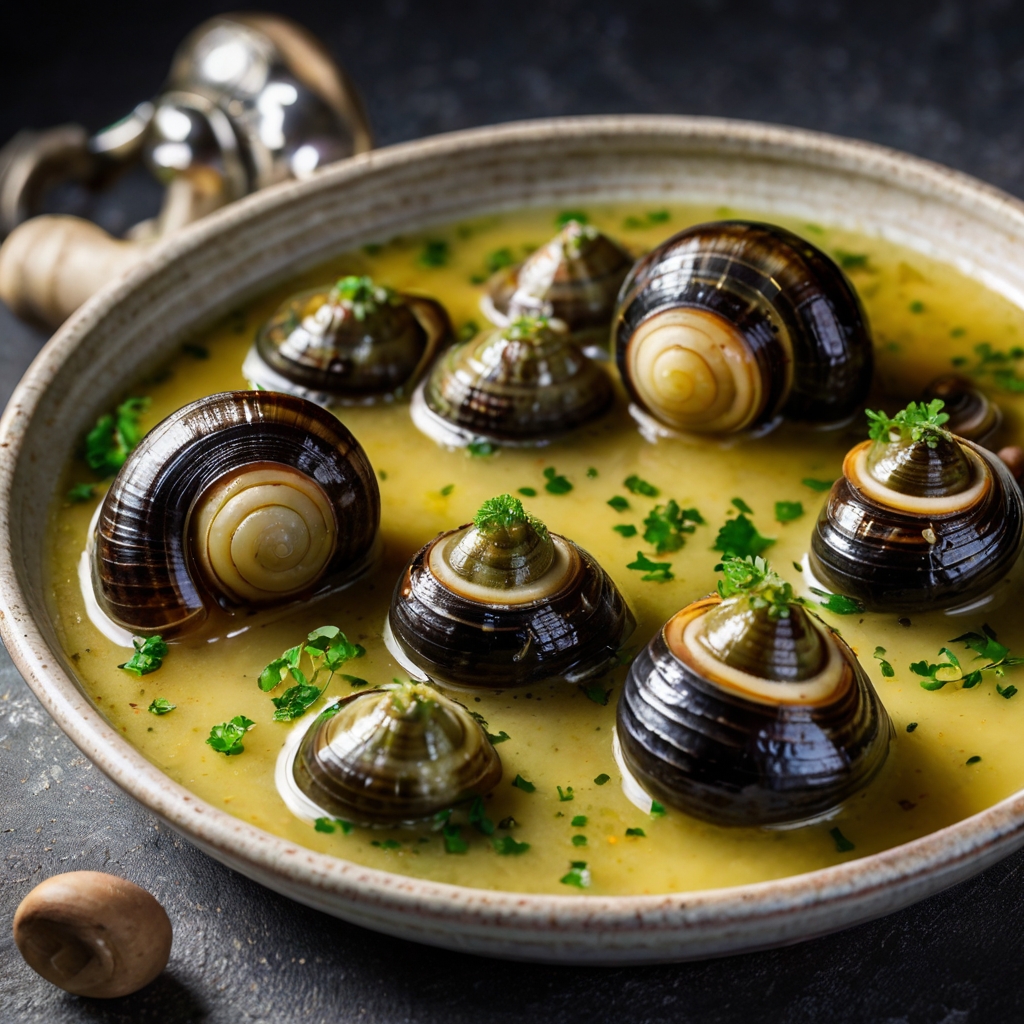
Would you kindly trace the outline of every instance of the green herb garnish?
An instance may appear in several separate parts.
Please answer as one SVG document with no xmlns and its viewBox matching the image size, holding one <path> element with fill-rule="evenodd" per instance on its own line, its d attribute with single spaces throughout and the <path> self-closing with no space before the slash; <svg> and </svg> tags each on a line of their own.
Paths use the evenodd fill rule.
<svg viewBox="0 0 1024 1024">
<path fill-rule="evenodd" d="M 790 522 L 799 518 L 804 515 L 804 508 L 801 502 L 797 501 L 775 501 L 775 519 L 780 523 Z"/>
<path fill-rule="evenodd" d="M 448 484 L 440 489 L 439 493 L 442 497 L 446 497 L 451 495 L 455 488 L 455 484 Z"/>
<path fill-rule="evenodd" d="M 613 531 L 617 532 L 624 538 L 630 538 L 636 536 L 638 532 L 636 526 L 629 524 L 619 524 L 612 527 Z"/>
<path fill-rule="evenodd" d="M 628 230 L 638 230 L 645 229 L 668 222 L 670 218 L 670 214 L 668 210 L 658 210 L 648 211 L 642 216 L 630 215 L 625 218 L 623 222 L 623 227 Z"/>
<path fill-rule="evenodd" d="M 538 493 L 536 489 L 532 487 L 520 487 L 517 492 L 521 495 L 528 497 L 535 497 Z"/>
<path fill-rule="evenodd" d="M 237 715 L 228 722 L 221 723 L 212 727 L 209 736 L 205 742 L 216 751 L 229 756 L 240 754 L 244 751 L 242 740 L 247 731 L 254 727 L 255 722 L 243 715 Z"/>
<path fill-rule="evenodd" d="M 573 490 L 573 484 L 564 476 L 558 475 L 554 467 L 548 467 L 544 469 L 543 474 L 546 480 L 545 489 L 548 493 L 555 495 L 563 495 Z"/>
<path fill-rule="evenodd" d="M 426 241 L 417 259 L 418 265 L 428 268 L 435 268 L 445 266 L 448 262 L 450 255 L 450 247 L 448 241 L 435 239 Z"/>
<path fill-rule="evenodd" d="M 495 826 L 493 822 L 487 815 L 482 797 L 477 796 L 472 800 L 469 810 L 469 821 L 480 833 L 488 836 L 493 834 L 495 830 Z"/>
<path fill-rule="evenodd" d="M 974 755 L 969 757 L 965 763 L 968 765 L 972 765 L 978 763 L 983 759 L 978 755 Z"/>
<path fill-rule="evenodd" d="M 467 453 L 472 457 L 486 457 L 492 455 L 496 450 L 496 446 L 492 443 L 488 441 L 474 441 L 466 446 Z"/>
<path fill-rule="evenodd" d="M 624 831 L 626 836 L 639 837 L 647 837 L 644 829 L 638 827 L 636 828 L 628 828 Z"/>
<path fill-rule="evenodd" d="M 160 635 L 146 638 L 131 637 L 135 653 L 127 662 L 117 666 L 121 669 L 140 677 L 158 670 L 162 665 L 163 659 L 167 656 L 169 648 Z"/>
<path fill-rule="evenodd" d="M 588 699 L 602 706 L 607 706 L 612 689 L 606 689 L 599 683 L 595 683 L 588 686 L 581 687 Z"/>
<path fill-rule="evenodd" d="M 910 722 L 906 727 L 906 732 L 911 733 L 915 731 L 918 726 L 918 722 Z"/>
<path fill-rule="evenodd" d="M 533 783 L 528 781 L 519 774 L 518 773 L 512 783 L 512 786 L 518 788 L 526 793 L 533 793 L 537 787 Z"/>
<path fill-rule="evenodd" d="M 753 515 L 753 510 L 741 497 L 735 497 L 731 499 L 731 503 L 739 512 L 749 515 Z"/>
<path fill-rule="evenodd" d="M 736 556 L 741 558 L 758 556 L 769 547 L 775 543 L 775 539 L 762 536 L 745 514 L 741 513 L 734 519 L 726 521 L 718 532 L 713 550 L 721 552 L 725 557 Z"/>
<path fill-rule="evenodd" d="M 607 501 L 607 504 L 617 511 L 621 512 L 629 509 L 630 507 L 628 500 L 621 496 L 615 496 Z"/>
<path fill-rule="evenodd" d="M 578 847 L 586 846 L 588 843 L 587 836 L 580 834 L 571 836 L 571 844 Z"/>
<path fill-rule="evenodd" d="M 919 300 L 914 300 L 909 303 L 908 310 L 913 314 L 922 314 L 925 310 L 925 304 Z"/>
<path fill-rule="evenodd" d="M 530 849 L 530 843 L 517 841 L 510 835 L 498 837 L 492 838 L 492 845 L 498 855 L 519 855 L 524 853 Z"/>
<path fill-rule="evenodd" d="M 580 210 L 567 210 L 558 214 L 555 220 L 555 224 L 559 228 L 565 227 L 569 223 L 574 221 L 581 225 L 585 225 L 589 223 L 589 216 L 584 212 Z"/>
<path fill-rule="evenodd" d="M 567 786 L 564 792 L 561 786 L 556 786 L 558 793 L 560 802 L 565 802 L 572 801 L 574 798 L 573 786 Z"/>
<path fill-rule="evenodd" d="M 851 841 L 846 838 L 837 826 L 829 830 L 829 834 L 834 840 L 836 851 L 842 853 L 850 852 L 854 850 L 855 846 Z"/>
<path fill-rule="evenodd" d="M 516 261 L 511 249 L 507 247 L 502 247 L 487 254 L 485 258 L 485 267 L 488 275 L 493 274 L 500 270 L 513 265 Z"/>
<path fill-rule="evenodd" d="M 175 709 L 176 705 L 172 703 L 167 699 L 159 696 L 152 701 L 147 710 L 154 715 L 161 716 L 169 713 Z"/>
<path fill-rule="evenodd" d="M 681 509 L 674 499 L 663 505 L 657 505 L 644 520 L 644 540 L 654 546 L 657 554 L 675 551 L 682 547 L 685 541 L 684 534 L 694 533 L 696 525 L 703 525 L 705 521 L 696 508 Z"/>
<path fill-rule="evenodd" d="M 883 677 L 888 678 L 894 677 L 894 670 L 890 663 L 885 659 L 886 649 L 880 646 L 876 646 L 873 657 L 879 661 L 881 673 Z"/>
<path fill-rule="evenodd" d="M 844 270 L 850 271 L 865 270 L 869 269 L 869 258 L 867 254 L 849 252 L 841 249 L 835 249 L 833 255 L 837 261 Z"/>
<path fill-rule="evenodd" d="M 626 478 L 623 485 L 632 493 L 636 495 L 653 498 L 659 496 L 660 492 L 658 488 L 634 474 Z"/>
<path fill-rule="evenodd" d="M 588 821 L 587 815 L 577 815 L 572 818 L 571 823 L 572 827 L 585 827 Z"/>
<path fill-rule="evenodd" d="M 596 785 L 601 786 L 605 785 L 610 779 L 610 775 L 602 773 L 597 776 L 593 780 Z"/>
<path fill-rule="evenodd" d="M 299 683 L 285 690 L 281 697 L 270 698 L 276 709 L 273 716 L 273 721 L 290 721 L 302 716 L 319 697 L 322 692 L 320 688 L 314 685 Z"/>
<path fill-rule="evenodd" d="M 803 478 L 801 483 L 814 491 L 821 493 L 830 490 L 835 480 L 827 480 L 812 478 Z"/>
<path fill-rule="evenodd" d="M 667 815 L 666 808 L 658 800 L 652 800 L 651 810 L 649 812 L 652 817 L 659 817 Z"/>
<path fill-rule="evenodd" d="M 86 436 L 85 443 L 85 456 L 88 466 L 104 476 L 112 476 L 119 470 L 143 435 L 139 423 L 139 417 L 151 405 L 148 397 L 133 397 L 118 405 L 114 413 L 102 415 Z"/>
<path fill-rule="evenodd" d="M 636 560 L 627 565 L 627 569 L 643 572 L 642 580 L 664 583 L 673 579 L 674 575 L 671 570 L 671 563 L 665 562 L 654 562 L 638 550 Z"/>
<path fill-rule="evenodd" d="M 759 556 L 742 558 L 734 557 L 725 557 L 718 568 L 723 577 L 718 583 L 718 591 L 723 600 L 745 596 L 751 608 L 766 610 L 770 619 L 789 618 L 791 607 L 795 602 L 792 586 L 771 569 L 767 561 Z"/>
<path fill-rule="evenodd" d="M 66 500 L 73 504 L 83 503 L 92 499 L 95 494 L 95 485 L 80 483 L 69 489 L 66 495 Z"/>
<path fill-rule="evenodd" d="M 452 824 L 445 824 L 442 829 L 442 835 L 446 853 L 451 854 L 462 854 L 467 852 L 468 848 L 468 844 L 461 834 L 461 826 Z"/>
<path fill-rule="evenodd" d="M 979 671 L 965 675 L 957 657 L 949 648 L 943 646 L 938 653 L 947 660 L 933 663 L 923 660 L 910 664 L 910 671 L 922 677 L 920 684 L 922 688 L 931 691 L 940 689 L 949 682 L 961 681 L 964 688 L 972 688 L 981 681 L 981 672 Z"/>
<path fill-rule="evenodd" d="M 561 883 L 581 889 L 589 887 L 591 882 L 591 878 L 590 873 L 587 867 L 587 862 L 579 861 L 573 861 L 568 872 L 559 879 Z"/>
<path fill-rule="evenodd" d="M 835 614 L 844 615 L 857 614 L 864 611 L 864 604 L 856 599 L 845 595 L 830 593 L 813 587 L 809 589 L 814 595 L 825 599 L 819 602 L 820 606 Z"/>
<path fill-rule="evenodd" d="M 359 677 L 347 674 L 341 674 L 340 678 L 346 681 L 354 688 L 361 688 L 369 685 L 369 681 Z"/>
<path fill-rule="evenodd" d="M 472 320 L 468 320 L 457 330 L 457 339 L 462 342 L 470 341 L 479 333 L 480 329 L 478 324 Z"/>
<path fill-rule="evenodd" d="M 353 824 L 342 819 L 332 819 L 324 817 L 320 817 L 315 820 L 314 825 L 315 830 L 319 832 L 331 834 L 339 830 L 346 835 L 350 834 L 353 830 Z"/>
<path fill-rule="evenodd" d="M 1011 392 L 1024 392 L 1024 378 L 1019 373 L 1016 365 L 1024 356 L 1024 347 L 1015 346 L 1006 351 L 995 350 L 989 342 L 983 342 L 973 347 L 977 362 L 966 371 L 977 377 L 989 377 L 996 386 Z M 954 359 L 954 365 L 963 366 L 969 361 L 961 356 Z M 961 327 L 961 334 L 965 333 Z"/>
<path fill-rule="evenodd" d="M 892 418 L 883 412 L 866 410 L 866 415 L 869 422 L 869 436 L 871 440 L 884 442 L 895 439 L 894 435 L 903 439 L 916 442 L 924 439 L 929 448 L 934 448 L 940 438 L 949 436 L 943 426 L 949 419 L 949 415 L 943 412 L 944 402 L 940 399 L 935 399 L 927 403 L 912 402 Z"/>
</svg>

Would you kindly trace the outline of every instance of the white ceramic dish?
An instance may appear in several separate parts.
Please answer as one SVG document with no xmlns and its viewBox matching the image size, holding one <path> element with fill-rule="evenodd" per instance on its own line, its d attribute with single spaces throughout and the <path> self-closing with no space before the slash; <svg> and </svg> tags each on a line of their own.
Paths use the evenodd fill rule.
<svg viewBox="0 0 1024 1024">
<path fill-rule="evenodd" d="M 463 132 L 372 152 L 329 169 L 308 182 L 278 186 L 233 205 L 161 245 L 124 278 L 97 295 L 57 332 L 30 368 L 0 422 L 0 635 L 38 698 L 72 739 L 114 781 L 209 854 L 279 892 L 343 918 L 381 931 L 441 946 L 510 958 L 581 963 L 634 963 L 697 958 L 794 942 L 885 914 L 962 880 L 1024 844 L 1024 791 L 962 822 L 905 845 L 837 867 L 761 884 L 719 890 L 644 897 L 547 896 L 476 890 L 389 874 L 305 850 L 202 802 L 161 773 L 109 726 L 77 685 L 59 645 L 44 602 L 45 516 L 39 514 L 55 496 L 56 474 L 84 429 L 131 381 L 170 354 L 182 337 L 286 276 L 371 240 L 500 209 L 624 199 L 700 202 L 789 215 L 884 236 L 956 266 L 1024 306 L 1024 205 L 989 186 L 932 164 L 868 144 L 757 124 L 695 118 L 611 117 L 544 121 Z"/>
</svg>

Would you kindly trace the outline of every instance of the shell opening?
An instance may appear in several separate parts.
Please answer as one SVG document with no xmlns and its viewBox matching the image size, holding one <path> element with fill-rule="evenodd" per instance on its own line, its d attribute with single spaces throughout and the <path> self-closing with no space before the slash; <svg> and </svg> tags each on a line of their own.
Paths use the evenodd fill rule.
<svg viewBox="0 0 1024 1024">
<path fill-rule="evenodd" d="M 631 380 L 645 406 L 667 424 L 678 429 L 706 432 L 731 432 L 743 429 L 755 420 L 762 410 L 764 400 L 761 376 L 752 353 L 741 333 L 724 318 L 713 312 L 691 308 L 675 308 L 655 314 L 639 326 L 630 341 L 627 353 Z"/>
<path fill-rule="evenodd" d="M 244 602 L 272 601 L 307 590 L 322 575 L 335 551 L 337 536 L 335 516 L 327 495 L 314 480 L 285 465 L 262 466 L 221 479 L 200 498 L 193 512 L 194 555 L 209 582 L 227 595 Z"/>
</svg>

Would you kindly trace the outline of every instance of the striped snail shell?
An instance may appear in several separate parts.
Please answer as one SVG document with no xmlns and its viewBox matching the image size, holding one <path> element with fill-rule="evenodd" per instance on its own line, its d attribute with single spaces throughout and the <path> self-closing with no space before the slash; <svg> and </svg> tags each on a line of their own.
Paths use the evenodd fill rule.
<svg viewBox="0 0 1024 1024">
<path fill-rule="evenodd" d="M 746 593 L 723 600 L 717 595 L 697 601 L 675 614 L 633 661 L 617 710 L 616 737 L 624 766 L 646 793 L 663 803 L 719 825 L 754 826 L 798 822 L 828 813 L 865 786 L 885 762 L 893 726 L 861 666 L 845 643 L 797 604 L 789 605 L 784 615 L 772 615 L 772 605 L 757 607 Z"/>
<path fill-rule="evenodd" d="M 1024 533 L 1024 499 L 1004 461 L 976 444 L 937 429 L 916 440 L 900 432 L 855 446 L 845 457 L 842 477 L 834 484 L 811 536 L 810 572 L 836 591 L 860 599 L 869 610 L 906 612 L 962 606 L 986 594 L 1004 577 L 1020 555 Z"/>
<path fill-rule="evenodd" d="M 589 554 L 567 539 L 552 533 L 525 512 L 519 500 L 505 494 L 484 504 L 472 523 L 439 535 L 415 555 L 398 582 L 391 602 L 386 639 L 393 653 L 410 671 L 451 686 L 502 688 L 555 680 L 575 682 L 602 673 L 613 663 L 617 652 L 636 626 L 633 616 L 611 579 Z"/>
<path fill-rule="evenodd" d="M 136 634 L 159 633 L 169 636 L 192 630 L 204 619 L 210 604 L 257 606 L 292 600 L 325 584 L 343 582 L 362 572 L 371 560 L 380 517 L 379 493 L 373 470 L 357 440 L 332 414 L 299 397 L 269 392 L 228 392 L 197 400 L 167 417 L 143 438 L 118 473 L 100 506 L 92 544 L 92 578 L 98 605 L 111 620 Z"/>
<path fill-rule="evenodd" d="M 944 404 L 944 412 L 950 417 L 945 425 L 950 433 L 986 447 L 1002 424 L 1003 414 L 1001 408 L 970 381 L 956 374 L 943 375 L 931 382 L 925 390 L 923 397 L 925 401 L 940 399 Z"/>
<path fill-rule="evenodd" d="M 602 415 L 612 403 L 613 391 L 609 376 L 574 343 L 556 321 L 524 316 L 505 328 L 496 328 L 470 341 L 449 348 L 438 358 L 426 379 L 414 393 L 411 410 L 414 423 L 424 433 L 448 447 L 462 447 L 482 441 L 511 446 L 541 445 Z"/>
<path fill-rule="evenodd" d="M 459 704 L 424 684 L 400 683 L 348 696 L 319 715 L 303 737 L 291 769 L 296 787 L 326 815 L 364 826 L 394 826 L 417 823 L 472 797 L 486 795 L 502 778 L 501 760 L 480 724 Z"/>
<path fill-rule="evenodd" d="M 442 306 L 432 299 L 396 292 L 374 283 L 371 278 L 350 276 L 341 279 L 333 286 L 301 292 L 286 300 L 262 327 L 243 364 L 243 375 L 260 388 L 291 393 L 325 406 L 363 404 L 402 397 L 409 392 L 451 334 L 449 319 Z"/>
<path fill-rule="evenodd" d="M 820 426 L 838 425 L 849 420 L 866 399 L 874 367 L 871 340 L 857 295 L 835 263 L 816 247 L 781 227 L 742 221 L 724 221 L 700 225 L 680 232 L 641 259 L 623 284 L 613 325 L 618 365 L 632 399 L 635 418 L 654 433 L 730 433 L 768 428 L 781 417 Z"/>
<path fill-rule="evenodd" d="M 503 327 L 523 315 L 554 317 L 564 323 L 576 343 L 586 347 L 589 354 L 599 353 L 607 356 L 610 325 L 619 289 L 633 263 L 633 258 L 624 248 L 594 227 L 571 219 L 551 241 L 533 253 L 519 265 L 497 271 L 490 280 L 480 308 L 491 322 Z"/>
</svg>

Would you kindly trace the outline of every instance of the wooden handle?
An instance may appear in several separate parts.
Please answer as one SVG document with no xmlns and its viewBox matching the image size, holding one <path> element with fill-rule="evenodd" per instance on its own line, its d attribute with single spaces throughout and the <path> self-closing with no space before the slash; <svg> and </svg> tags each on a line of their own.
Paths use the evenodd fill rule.
<svg viewBox="0 0 1024 1024">
<path fill-rule="evenodd" d="M 17 227 L 0 247 L 0 298 L 19 317 L 36 320 L 55 328 L 101 287 L 134 266 L 146 249 L 141 243 L 117 240 L 91 222 L 72 216 L 47 215 L 31 219 Z"/>
</svg>

